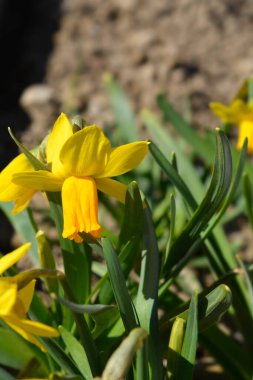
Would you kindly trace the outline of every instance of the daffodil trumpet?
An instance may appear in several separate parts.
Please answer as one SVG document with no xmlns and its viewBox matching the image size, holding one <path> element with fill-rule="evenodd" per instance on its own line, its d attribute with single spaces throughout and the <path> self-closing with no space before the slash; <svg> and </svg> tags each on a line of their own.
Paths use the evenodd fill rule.
<svg viewBox="0 0 253 380">
<path fill-rule="evenodd" d="M 51 170 L 24 170 L 23 166 L 19 168 L 19 163 L 3 171 L 0 176 L 0 180 L 6 176 L 11 179 L 11 184 L 17 188 L 28 189 L 32 195 L 35 191 L 52 192 L 61 192 L 64 224 L 62 236 L 81 244 L 83 240 L 82 233 L 89 234 L 95 238 L 100 238 L 102 229 L 98 221 L 98 200 L 97 189 L 124 203 L 127 186 L 111 178 L 124 174 L 138 166 L 148 152 L 148 141 L 133 142 L 114 148 L 101 129 L 94 125 L 88 126 L 74 133 L 72 126 L 65 114 L 61 114 L 57 120 L 48 138 L 46 147 L 47 167 Z M 0 190 L 0 201 L 2 200 Z M 21 154 L 23 163 L 24 158 Z"/>
</svg>

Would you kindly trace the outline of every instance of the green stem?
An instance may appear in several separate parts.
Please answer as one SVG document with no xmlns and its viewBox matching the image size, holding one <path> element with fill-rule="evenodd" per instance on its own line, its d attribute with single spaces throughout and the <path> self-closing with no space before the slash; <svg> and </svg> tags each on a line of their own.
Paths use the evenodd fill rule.
<svg viewBox="0 0 253 380">
<path fill-rule="evenodd" d="M 76 324 L 80 337 L 81 342 L 85 350 L 89 363 L 93 376 L 96 376 L 100 374 L 100 360 L 98 351 L 96 346 L 94 342 L 86 321 L 83 315 L 75 312 L 73 312 L 74 317 Z M 67 299 L 72 302 L 76 302 L 71 290 L 65 277 L 61 281 L 61 283 L 63 288 Z"/>
</svg>

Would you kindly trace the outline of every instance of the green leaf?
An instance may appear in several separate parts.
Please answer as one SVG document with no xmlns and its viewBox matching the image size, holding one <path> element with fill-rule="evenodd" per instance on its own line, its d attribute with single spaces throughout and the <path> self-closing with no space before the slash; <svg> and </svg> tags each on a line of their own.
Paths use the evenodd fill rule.
<svg viewBox="0 0 253 380">
<path fill-rule="evenodd" d="M 62 237 L 63 225 L 63 218 L 61 201 L 61 197 L 60 193 L 56 193 L 48 192 L 47 196 L 49 200 L 51 212 L 57 228 L 59 239 L 63 257 L 65 273 L 68 283 L 75 298 L 77 302 L 84 303 L 88 297 L 90 293 L 91 279 L 91 248 L 86 244 L 78 244 L 73 241 Z M 79 275 L 80 271 L 80 268 L 82 268 L 82 276 Z"/>
<path fill-rule="evenodd" d="M 119 259 L 109 239 L 105 238 L 102 241 L 103 248 L 105 260 L 107 265 L 109 276 L 115 299 L 119 308 L 120 314 L 126 330 L 129 331 L 138 326 L 139 325 L 138 318 L 136 314 L 134 306 L 128 292 L 126 285 L 124 276 L 121 269 Z"/>
<path fill-rule="evenodd" d="M 58 297 L 59 302 L 66 306 L 67 307 L 71 310 L 77 313 L 83 314 L 86 313 L 92 315 L 99 313 L 103 313 L 105 311 L 109 309 L 114 308 L 114 306 L 110 305 L 94 304 L 90 305 L 84 304 L 79 304 L 72 302 L 69 301 L 60 297 Z"/>
<path fill-rule="evenodd" d="M 82 346 L 72 334 L 66 330 L 63 326 L 59 326 L 59 331 L 68 351 L 73 359 L 84 378 L 88 380 L 92 380 L 94 378 L 93 377 L 89 364 L 85 351 Z"/>
<path fill-rule="evenodd" d="M 219 321 L 221 317 L 228 309 L 231 305 L 232 301 L 232 295 L 231 291 L 227 285 L 222 284 L 218 286 L 207 294 L 203 293 L 199 294 L 198 311 L 199 330 L 202 331 L 208 328 Z M 160 332 L 161 334 L 165 333 L 170 330 L 170 326 L 174 321 L 176 317 L 179 317 L 186 320 L 188 319 L 189 308 L 189 303 L 187 303 L 169 313 L 161 319 L 160 324 Z"/>
<path fill-rule="evenodd" d="M 134 114 L 128 98 L 120 86 L 114 78 L 110 74 L 106 74 L 103 79 L 104 84 L 108 93 L 111 104 L 115 118 L 116 123 L 117 127 L 120 131 L 124 143 L 125 142 L 131 142 L 139 139 L 139 135 L 137 131 L 137 128 Z"/>
</svg>

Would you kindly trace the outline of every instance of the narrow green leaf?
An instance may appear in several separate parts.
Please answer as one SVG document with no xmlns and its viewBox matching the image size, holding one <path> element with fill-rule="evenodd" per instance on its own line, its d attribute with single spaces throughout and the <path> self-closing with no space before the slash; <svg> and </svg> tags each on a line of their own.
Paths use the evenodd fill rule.
<svg viewBox="0 0 253 380">
<path fill-rule="evenodd" d="M 218 322 L 221 317 L 228 309 L 232 303 L 232 295 L 231 291 L 227 285 L 222 284 L 218 286 L 207 294 L 203 293 L 199 295 L 198 310 L 197 315 L 198 313 L 199 329 L 200 331 L 204 330 L 208 328 L 214 324 Z M 174 310 L 162 318 L 160 322 L 160 333 L 164 333 L 170 330 L 170 327 L 176 317 L 179 317 L 186 320 L 188 319 L 189 307 L 189 302 Z"/>
<path fill-rule="evenodd" d="M 61 347 L 55 340 L 47 338 L 38 338 L 46 349 L 49 354 L 55 361 L 60 367 L 61 369 L 66 371 L 69 374 L 81 374 L 79 370 L 73 361 L 65 352 Z"/>
<path fill-rule="evenodd" d="M 138 258 L 140 253 L 140 244 L 142 239 L 144 218 L 143 217 L 143 204 L 138 186 L 135 182 L 131 182 L 128 187 L 126 194 L 124 213 L 124 217 L 116 250 L 119 254 L 119 259 L 122 271 L 126 280 L 133 267 L 134 263 Z M 112 292 L 112 288 L 107 280 L 101 288 L 99 299 L 101 303 L 110 304 L 113 296 Z"/>
<path fill-rule="evenodd" d="M 22 153 L 24 153 L 27 158 L 30 162 L 32 166 L 33 166 L 35 170 L 48 170 L 48 168 L 40 161 L 28 150 L 16 139 L 11 130 L 11 128 L 8 128 L 8 131 L 11 137 L 14 141 Z"/>
<path fill-rule="evenodd" d="M 150 334 L 146 342 L 149 358 L 150 373 L 151 379 L 155 379 L 160 380 L 162 377 L 161 358 L 159 350 L 158 318 L 157 316 L 158 302 L 158 291 L 159 273 L 160 261 L 156 237 L 150 211 L 147 206 L 144 210 L 144 248 L 142 255 L 140 278 L 136 302 L 136 308 L 139 318 L 141 327 L 145 329 Z"/>
<path fill-rule="evenodd" d="M 89 364 L 86 354 L 82 346 L 72 334 L 66 330 L 63 326 L 59 326 L 59 330 L 61 334 L 61 336 L 66 346 L 67 350 L 72 358 L 73 359 L 84 378 L 88 380 L 92 380 L 94 378 L 93 377 Z"/>
<path fill-rule="evenodd" d="M 121 269 L 118 257 L 109 239 L 105 238 L 102 241 L 103 248 L 105 259 L 107 265 L 109 276 L 115 299 L 119 308 L 120 314 L 126 330 L 129 331 L 138 326 L 139 325 L 138 318 L 136 314 L 134 306 L 130 297 L 125 283 L 125 279 Z"/>
<path fill-rule="evenodd" d="M 176 187 L 186 200 L 189 205 L 192 209 L 193 210 L 195 210 L 197 206 L 197 203 L 195 199 L 189 189 L 186 185 L 182 178 L 175 169 L 172 165 L 166 158 L 156 145 L 152 142 L 149 145 L 149 149 L 152 155 L 158 164 L 167 175 L 169 179 L 173 184 Z"/>
<path fill-rule="evenodd" d="M 176 239 L 170 249 L 166 267 L 168 271 L 171 268 L 183 258 L 196 239 L 198 238 L 201 231 L 206 228 L 211 218 L 220 208 L 226 197 L 230 187 L 232 178 L 232 159 L 228 141 L 224 134 L 220 131 L 217 132 L 217 149 L 213 174 L 207 193 L 199 206 L 194 213 L 177 240 Z"/>
<path fill-rule="evenodd" d="M 169 240 L 166 247 L 165 257 L 164 258 L 163 265 L 166 265 L 171 247 L 173 240 L 174 242 L 175 236 L 175 231 L 176 213 L 176 206 L 175 199 L 173 194 L 171 194 L 170 197 L 170 229 Z"/>
<path fill-rule="evenodd" d="M 183 343 L 181 352 L 182 362 L 179 371 L 180 375 L 179 379 L 191 379 L 192 377 L 196 354 L 198 334 L 198 316 L 197 297 L 197 293 L 195 292 L 192 297 L 190 305 L 189 310 Z"/>
</svg>

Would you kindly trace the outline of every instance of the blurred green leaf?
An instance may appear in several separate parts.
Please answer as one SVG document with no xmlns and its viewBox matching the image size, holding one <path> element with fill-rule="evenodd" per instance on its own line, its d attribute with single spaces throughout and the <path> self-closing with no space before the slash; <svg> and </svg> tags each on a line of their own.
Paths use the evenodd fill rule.
<svg viewBox="0 0 253 380">
<path fill-rule="evenodd" d="M 30 256 L 35 266 L 39 267 L 38 245 L 35 236 L 35 231 L 33 226 L 30 220 L 29 215 L 27 210 L 25 210 L 20 213 L 14 216 L 11 211 L 14 205 L 11 203 L 0 202 L 0 207 L 12 225 L 14 229 L 20 237 L 23 243 L 29 242 L 33 243 L 29 251 Z"/>
<path fill-rule="evenodd" d="M 143 110 L 141 115 L 145 125 L 153 141 L 149 146 L 149 150 L 159 165 L 165 172 L 168 176 L 169 180 L 171 180 L 170 176 L 172 176 L 172 182 L 186 197 L 192 209 L 196 208 L 197 203 L 204 197 L 204 190 L 200 181 L 200 179 L 196 171 L 190 161 L 188 156 L 184 152 L 180 145 L 159 122 L 155 115 L 147 110 Z M 184 178 L 184 182 L 176 176 L 177 172 L 173 164 L 170 164 L 168 158 L 172 152 L 175 152 L 177 159 L 177 165 L 181 178 Z M 191 183 L 191 194 L 185 184 L 186 183 Z M 174 184 L 175 180 L 177 185 Z"/>
<path fill-rule="evenodd" d="M 0 380 L 15 380 L 15 378 L 9 373 L 4 369 L 0 367 Z"/>
<path fill-rule="evenodd" d="M 243 189 L 244 195 L 246 202 L 246 210 L 252 229 L 253 227 L 253 203 L 252 184 L 248 174 L 246 173 L 244 173 L 243 178 Z"/>
<path fill-rule="evenodd" d="M 176 130 L 194 150 L 196 152 L 204 159 L 206 163 L 211 164 L 215 149 L 215 142 L 211 135 L 206 135 L 205 137 L 201 137 L 198 131 L 195 129 L 178 114 L 172 106 L 166 99 L 165 95 L 158 95 L 157 102 L 159 106 L 163 113 L 164 119 L 172 124 Z"/>
<path fill-rule="evenodd" d="M 28 361 L 33 357 L 33 352 L 29 348 L 25 341 L 18 335 L 12 331 L 4 328 L 0 327 L 0 364 L 8 367 L 16 369 L 20 369 L 25 366 Z"/>
<path fill-rule="evenodd" d="M 229 375 L 233 380 L 252 380 L 253 369 L 252 359 L 245 350 L 243 346 L 231 338 L 231 334 L 226 334 L 217 327 L 213 325 L 211 329 L 206 330 L 200 334 L 201 342 L 203 342 L 206 348 L 216 359 L 225 369 Z"/>
<path fill-rule="evenodd" d="M 115 118 L 116 123 L 117 127 L 120 131 L 122 139 L 124 143 L 135 141 L 139 139 L 138 129 L 137 128 L 135 119 L 135 115 L 133 111 L 128 98 L 125 93 L 121 87 L 114 78 L 109 74 L 105 74 L 103 80 L 104 84 L 108 93 L 111 104 Z"/>
</svg>

